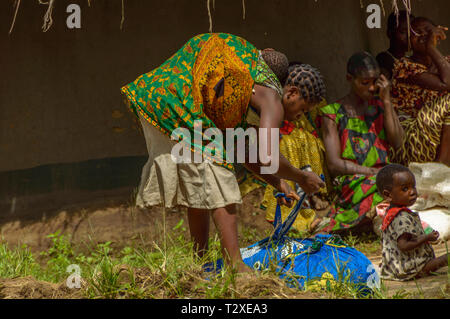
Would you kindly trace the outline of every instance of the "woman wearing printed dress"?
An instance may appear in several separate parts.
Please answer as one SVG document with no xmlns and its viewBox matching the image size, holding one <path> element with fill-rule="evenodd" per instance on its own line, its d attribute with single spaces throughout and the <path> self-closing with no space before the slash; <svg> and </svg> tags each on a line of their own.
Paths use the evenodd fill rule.
<svg viewBox="0 0 450 319">
<path fill-rule="evenodd" d="M 198 35 L 188 41 L 178 52 L 156 69 L 139 77 L 133 82 L 122 88 L 131 109 L 139 118 L 143 127 L 149 154 L 149 159 L 143 170 L 136 202 L 138 206 L 162 205 L 168 208 L 183 206 L 188 208 L 188 221 L 197 254 L 202 257 L 208 247 L 210 213 L 219 233 L 225 263 L 239 271 L 249 271 L 242 260 L 238 243 L 236 205 L 242 202 L 238 184 L 233 171 L 233 163 L 213 160 L 197 163 L 175 163 L 172 159 L 171 150 L 174 144 L 169 137 L 176 128 L 187 128 L 194 137 L 194 120 L 201 120 L 203 131 L 209 128 L 217 128 L 221 130 L 247 126 L 246 119 L 250 104 L 259 115 L 259 127 L 269 129 L 259 138 L 271 151 L 272 140 L 270 129 L 279 127 L 286 114 L 293 118 L 312 107 L 321 96 L 303 96 L 302 90 L 303 79 L 298 68 L 295 82 L 289 82 L 283 87 L 262 57 L 262 53 L 246 40 L 230 34 L 219 33 Z M 325 185 L 316 174 L 299 170 L 292 166 L 284 157 L 280 155 L 278 173 L 261 175 L 263 179 L 293 200 L 299 197 L 283 179 L 294 180 L 308 193 L 314 193 Z M 246 167 L 259 174 L 261 167 L 269 167 L 277 158 L 263 163 L 246 163 Z M 194 139 L 189 146 L 194 153 L 204 151 L 206 146 L 196 144 Z M 315 84 L 324 87 L 317 77 Z M 281 204 L 292 205 L 283 199 Z M 210 139 L 202 133 L 205 141 Z"/>
<path fill-rule="evenodd" d="M 397 111 L 405 132 L 405 138 L 401 147 L 393 152 L 392 161 L 408 166 L 409 162 L 440 162 L 450 166 L 450 56 L 444 56 L 437 47 L 441 40 L 446 38 L 445 32 L 448 28 L 437 26 L 427 18 L 419 17 L 414 19 L 411 25 L 412 29 L 411 42 L 413 53 L 412 57 L 403 57 L 395 63 L 392 82 L 392 101 Z"/>
<path fill-rule="evenodd" d="M 348 60 L 347 71 L 347 79 L 351 86 L 351 92 L 335 103 L 327 105 L 321 109 L 321 119 L 322 137 L 325 145 L 328 170 L 334 181 L 337 200 L 333 203 L 329 214 L 330 222 L 322 231 L 332 232 L 355 227 L 367 221 L 366 215 L 370 212 L 372 208 L 383 200 L 377 192 L 375 176 L 380 168 L 389 163 L 388 152 L 390 145 L 395 149 L 401 145 L 403 131 L 390 100 L 390 84 L 384 75 L 380 75 L 380 71 L 377 61 L 369 53 L 364 52 L 355 54 Z"/>
</svg>

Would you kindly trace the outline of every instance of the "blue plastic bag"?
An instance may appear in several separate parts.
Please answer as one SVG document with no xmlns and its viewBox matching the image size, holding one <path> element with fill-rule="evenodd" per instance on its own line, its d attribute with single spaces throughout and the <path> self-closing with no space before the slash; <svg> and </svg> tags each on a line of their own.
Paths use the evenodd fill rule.
<svg viewBox="0 0 450 319">
<path fill-rule="evenodd" d="M 317 235 L 312 239 L 297 239 L 286 236 L 294 221 L 305 199 L 306 195 L 297 184 L 296 186 L 300 199 L 284 222 L 281 222 L 281 208 L 277 206 L 274 222 L 275 229 L 272 235 L 250 246 L 241 249 L 241 253 L 244 263 L 250 267 L 261 271 L 274 266 L 281 279 L 285 279 L 289 286 L 302 289 L 307 285 L 313 285 L 326 288 L 339 283 L 353 284 L 361 292 L 369 292 L 371 288 L 379 287 L 379 276 L 370 260 L 362 253 L 346 245 L 339 237 L 331 235 Z M 205 271 L 218 271 L 223 267 L 223 262 L 220 258 L 215 264 L 209 263 L 204 266 Z M 285 194 L 277 193 L 276 197 L 285 196 Z"/>
</svg>

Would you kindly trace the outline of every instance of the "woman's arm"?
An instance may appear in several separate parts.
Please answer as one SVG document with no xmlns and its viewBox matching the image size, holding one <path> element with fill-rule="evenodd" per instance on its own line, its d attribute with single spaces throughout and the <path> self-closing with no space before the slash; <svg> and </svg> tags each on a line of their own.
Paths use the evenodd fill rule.
<svg viewBox="0 0 450 319">
<path fill-rule="evenodd" d="M 397 115 L 395 111 L 391 102 L 390 89 L 391 91 L 390 83 L 384 75 L 381 75 L 379 79 L 377 80 L 377 84 L 380 89 L 380 98 L 384 105 L 384 126 L 386 133 L 387 140 L 391 146 L 395 149 L 401 148 L 403 142 L 404 132 Z"/>
<path fill-rule="evenodd" d="M 323 141 L 325 146 L 326 152 L 326 160 L 330 174 L 334 177 L 342 175 L 350 175 L 357 174 L 368 175 L 372 175 L 377 173 L 378 169 L 367 167 L 361 166 L 353 162 L 342 159 L 340 155 L 340 141 L 337 129 L 336 124 L 333 120 L 323 116 L 322 133 Z"/>
<path fill-rule="evenodd" d="M 279 128 L 284 118 L 284 111 L 281 100 L 276 91 L 270 88 L 258 85 L 255 85 L 253 94 L 251 99 L 250 104 L 259 111 L 260 119 L 259 128 L 266 129 L 266 134 L 259 137 L 259 141 L 267 145 L 267 155 L 271 156 L 272 144 L 276 141 L 272 141 L 271 128 Z M 263 162 L 265 166 L 271 164 Z M 277 141 L 279 137 L 277 134 Z"/>
<path fill-rule="evenodd" d="M 269 156 L 273 156 L 270 151 L 273 144 L 275 143 L 279 144 L 279 135 L 276 136 L 276 141 L 272 140 L 273 136 L 271 133 L 271 128 L 279 128 L 284 117 L 284 111 L 281 100 L 275 90 L 259 85 L 255 85 L 255 92 L 251 99 L 251 105 L 257 109 L 260 113 L 260 128 L 267 128 L 266 134 L 260 135 L 258 136 L 259 144 L 263 144 L 266 143 Z M 273 174 L 278 178 L 290 180 L 298 183 L 306 193 L 310 194 L 319 191 L 320 188 L 325 187 L 324 182 L 314 173 L 303 171 L 294 167 L 290 163 L 283 155 L 279 154 L 279 158 L 270 160 L 277 160 L 279 164 L 277 173 Z M 269 166 L 273 163 L 266 162 L 260 164 L 260 167 Z M 255 173 L 262 176 L 259 170 Z"/>
<path fill-rule="evenodd" d="M 437 48 L 437 45 L 440 39 L 445 39 L 445 34 L 442 28 L 437 28 L 430 31 L 428 36 L 427 43 L 427 52 L 433 61 L 437 68 L 438 72 L 437 74 L 429 72 L 423 73 L 410 78 L 409 83 L 418 85 L 424 88 L 439 91 L 450 91 L 450 64 Z"/>
<path fill-rule="evenodd" d="M 299 195 L 283 180 L 276 176 L 271 174 L 265 174 L 261 175 L 259 172 L 262 165 L 259 163 L 246 163 L 245 166 L 248 170 L 259 176 L 265 181 L 279 191 L 285 194 L 287 198 L 290 198 L 296 200 L 300 199 Z M 290 207 L 292 207 L 293 202 L 291 201 L 288 202 L 285 198 L 282 197 L 278 199 L 280 204 Z"/>
</svg>

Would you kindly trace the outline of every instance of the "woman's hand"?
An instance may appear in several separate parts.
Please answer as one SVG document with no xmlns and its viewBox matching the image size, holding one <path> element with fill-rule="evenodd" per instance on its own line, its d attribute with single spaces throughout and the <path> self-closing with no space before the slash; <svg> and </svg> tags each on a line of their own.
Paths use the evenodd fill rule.
<svg viewBox="0 0 450 319">
<path fill-rule="evenodd" d="M 448 28 L 440 26 L 437 27 L 430 30 L 429 30 L 426 41 L 427 49 L 429 50 L 437 47 L 441 40 L 445 40 L 446 36 L 445 31 L 449 30 L 448 29 Z"/>
<path fill-rule="evenodd" d="M 302 180 L 298 181 L 297 181 L 300 187 L 309 195 L 313 194 L 319 191 L 321 187 L 322 188 L 325 187 L 325 183 L 322 180 L 316 173 L 305 171 L 303 171 Z"/>
<path fill-rule="evenodd" d="M 385 103 L 390 103 L 391 99 L 389 98 L 391 97 L 390 93 L 391 89 L 391 83 L 383 74 L 377 79 L 376 84 L 379 88 L 380 89 L 379 92 L 380 99 Z"/>
<path fill-rule="evenodd" d="M 277 198 L 277 201 L 279 205 L 283 205 L 288 207 L 292 207 L 293 205 L 293 201 L 295 200 L 299 200 L 300 198 L 298 194 L 293 190 L 285 180 L 280 180 L 280 184 L 278 188 L 278 191 L 283 193 L 285 194 L 287 198 L 288 198 L 292 199 L 290 201 L 285 198 L 285 197 L 281 197 Z"/>
</svg>

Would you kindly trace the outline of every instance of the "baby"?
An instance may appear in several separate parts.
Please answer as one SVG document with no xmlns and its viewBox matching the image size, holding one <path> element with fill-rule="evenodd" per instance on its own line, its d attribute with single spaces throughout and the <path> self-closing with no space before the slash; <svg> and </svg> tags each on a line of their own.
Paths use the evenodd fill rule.
<svg viewBox="0 0 450 319">
<path fill-rule="evenodd" d="M 389 164 L 380 170 L 377 175 L 376 182 L 378 190 L 381 194 L 390 204 L 387 210 L 381 227 L 382 233 L 382 255 L 381 278 L 391 280 L 404 281 L 427 275 L 432 272 L 448 264 L 448 256 L 446 255 L 436 258 L 432 247 L 430 243 L 435 241 L 439 238 L 439 234 L 436 230 L 429 234 L 425 234 L 418 214 L 407 208 L 415 203 L 417 196 L 417 192 L 415 182 L 415 177 L 409 169 L 399 164 Z"/>
</svg>

